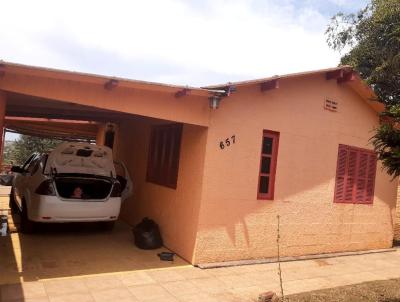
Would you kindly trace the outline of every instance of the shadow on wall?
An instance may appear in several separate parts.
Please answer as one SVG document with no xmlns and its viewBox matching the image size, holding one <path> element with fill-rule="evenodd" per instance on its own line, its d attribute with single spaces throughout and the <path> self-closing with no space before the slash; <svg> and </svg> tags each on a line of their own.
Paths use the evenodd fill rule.
<svg viewBox="0 0 400 302">
<path fill-rule="evenodd" d="M 372 205 L 358 204 L 342 204 L 333 202 L 335 181 L 334 176 L 327 172 L 317 177 L 309 176 L 299 184 L 295 179 L 286 178 L 287 182 L 278 178 L 277 193 L 281 186 L 287 186 L 286 194 L 282 196 L 276 195 L 275 200 L 268 200 L 246 199 L 239 196 L 221 196 L 217 201 L 203 204 L 201 209 L 202 221 L 199 226 L 196 256 L 196 263 L 209 262 L 230 260 L 272 257 L 276 257 L 277 215 L 281 215 L 281 251 L 283 256 L 293 256 L 306 254 L 389 247 L 392 240 L 391 236 L 393 223 L 392 216 L 395 206 L 387 186 L 388 176 L 381 173 L 380 166 L 377 170 L 375 201 Z M 223 180 L 229 182 L 229 176 L 225 174 Z M 255 196 L 257 188 L 253 186 L 254 191 L 252 195 Z M 225 188 L 225 183 L 219 186 Z"/>
<path fill-rule="evenodd" d="M 159 224 L 163 239 L 166 246 L 188 261 L 192 261 L 193 252 L 195 243 L 203 177 L 204 159 L 207 134 L 207 128 L 187 124 L 183 125 L 179 159 L 179 169 L 176 189 L 152 183 L 146 180 L 149 146 L 152 127 L 156 125 L 164 125 L 172 122 L 145 118 L 135 118 L 120 124 L 120 135 L 125 144 L 118 149 L 118 159 L 126 163 L 134 183 L 134 193 L 132 197 L 124 202 L 121 211 L 121 218 L 132 226 L 138 223 L 145 217 L 149 217 Z"/>
<path fill-rule="evenodd" d="M 223 102 L 219 110 L 213 113 L 209 133 L 200 219 L 196 247 L 196 262 L 218 261 L 276 256 L 276 244 L 277 214 L 281 216 L 282 255 L 292 255 L 386 247 L 390 245 L 391 241 L 396 185 L 378 164 L 376 175 L 374 205 L 333 203 L 334 195 L 338 145 L 344 144 L 371 149 L 367 144 L 374 123 L 378 123 L 377 115 L 353 92 L 348 89 L 338 89 L 336 83 L 331 83 L 322 78 L 309 81 L 282 82 L 282 89 L 262 95 L 254 88 L 247 90 L 243 89 L 230 97 L 228 102 Z M 263 129 L 280 132 L 274 200 L 257 200 L 257 190 L 262 133 Z M 341 100 L 339 113 L 324 112 L 322 92 Z M 233 134 L 236 134 L 236 144 L 220 151 L 218 141 Z M 247 102 L 245 107 L 240 103 Z M 300 96 L 299 87 L 303 91 Z"/>
</svg>

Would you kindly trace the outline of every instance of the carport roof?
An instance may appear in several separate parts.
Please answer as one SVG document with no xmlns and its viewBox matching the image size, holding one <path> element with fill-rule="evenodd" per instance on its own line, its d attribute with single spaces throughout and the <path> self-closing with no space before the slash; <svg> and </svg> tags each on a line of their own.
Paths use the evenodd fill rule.
<svg viewBox="0 0 400 302">
<path fill-rule="evenodd" d="M 225 93 L 224 90 L 209 88 L 203 88 L 181 85 L 176 85 L 159 83 L 139 80 L 135 80 L 118 77 L 101 75 L 72 71 L 42 67 L 7 62 L 0 59 L 0 77 L 8 72 L 18 74 L 47 77 L 58 79 L 67 80 L 79 81 L 96 84 L 102 84 L 106 87 L 108 85 L 114 85 L 123 87 L 157 91 L 163 92 L 176 93 L 177 96 L 188 94 L 200 96 L 208 96 L 216 94 Z"/>
<path fill-rule="evenodd" d="M 43 118 L 20 117 L 5 116 L 5 127 L 7 131 L 34 136 L 43 137 L 50 137 L 59 139 L 78 140 L 95 140 L 98 132 L 99 123 L 92 121 L 70 120 Z"/>
</svg>

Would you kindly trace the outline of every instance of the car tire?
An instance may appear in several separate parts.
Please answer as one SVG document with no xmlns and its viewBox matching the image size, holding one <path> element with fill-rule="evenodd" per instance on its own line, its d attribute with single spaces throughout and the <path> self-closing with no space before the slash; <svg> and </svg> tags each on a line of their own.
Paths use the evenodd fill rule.
<svg viewBox="0 0 400 302">
<path fill-rule="evenodd" d="M 27 202 L 23 201 L 21 215 L 21 220 L 20 224 L 21 228 L 21 232 L 25 234 L 30 234 L 34 232 L 35 230 L 35 224 L 33 221 L 29 220 L 28 215 L 26 203 Z"/>
<path fill-rule="evenodd" d="M 105 221 L 100 223 L 101 227 L 104 231 L 109 231 L 113 230 L 113 229 L 115 225 L 115 221 Z"/>
<path fill-rule="evenodd" d="M 11 210 L 11 212 L 12 214 L 17 213 L 19 212 L 19 208 L 16 203 L 14 195 L 14 189 L 12 186 L 9 198 L 9 207 Z"/>
</svg>

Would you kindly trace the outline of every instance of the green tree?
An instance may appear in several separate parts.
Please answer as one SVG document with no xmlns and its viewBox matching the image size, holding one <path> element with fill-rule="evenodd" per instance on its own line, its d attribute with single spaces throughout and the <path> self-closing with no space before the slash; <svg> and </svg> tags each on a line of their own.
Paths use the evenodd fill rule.
<svg viewBox="0 0 400 302">
<path fill-rule="evenodd" d="M 10 164 L 15 162 L 15 160 L 13 156 L 14 152 L 14 141 L 6 141 L 4 142 L 3 157 L 3 164 Z"/>
<path fill-rule="evenodd" d="M 11 146 L 9 151 L 5 152 L 5 162 L 9 162 L 13 161 L 14 164 L 19 165 L 23 164 L 28 158 L 32 153 L 36 152 L 45 153 L 56 147 L 62 141 L 54 139 L 43 138 L 25 135 L 21 135 Z"/>
<path fill-rule="evenodd" d="M 339 13 L 333 17 L 326 32 L 328 44 L 335 50 L 345 52 L 341 59 L 341 64 L 353 66 L 364 80 L 372 87 L 379 100 L 385 104 L 386 110 L 382 114 L 384 122 L 376 129 L 376 133 L 371 139 L 379 158 L 389 174 L 395 177 L 400 175 L 400 57 L 400 0 L 373 0 L 366 7 L 355 14 L 347 14 Z"/>
</svg>

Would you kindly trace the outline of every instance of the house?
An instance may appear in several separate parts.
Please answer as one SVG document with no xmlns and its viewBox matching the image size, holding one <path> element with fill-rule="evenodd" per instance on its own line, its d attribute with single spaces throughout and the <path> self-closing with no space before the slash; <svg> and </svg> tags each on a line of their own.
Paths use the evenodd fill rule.
<svg viewBox="0 0 400 302">
<path fill-rule="evenodd" d="M 292 256 L 385 248 L 392 247 L 396 199 L 397 182 L 384 172 L 373 151 L 369 140 L 380 121 L 379 114 L 383 109 L 371 90 L 350 67 L 346 66 L 243 82 L 231 83 L 200 88 L 168 85 L 42 68 L 4 62 L 0 66 L 0 120 L 6 128 L 40 132 L 42 128 L 27 123 L 26 118 L 46 125 L 46 134 L 58 135 L 60 129 L 49 124 L 55 119 L 95 121 L 97 133 L 91 132 L 99 143 L 109 143 L 111 137 L 115 158 L 126 163 L 134 182 L 134 195 L 125 202 L 121 211 L 121 219 L 133 226 L 146 216 L 154 219 L 160 226 L 165 245 L 192 264 L 277 257 L 278 214 L 280 219 L 281 256 Z"/>
</svg>

